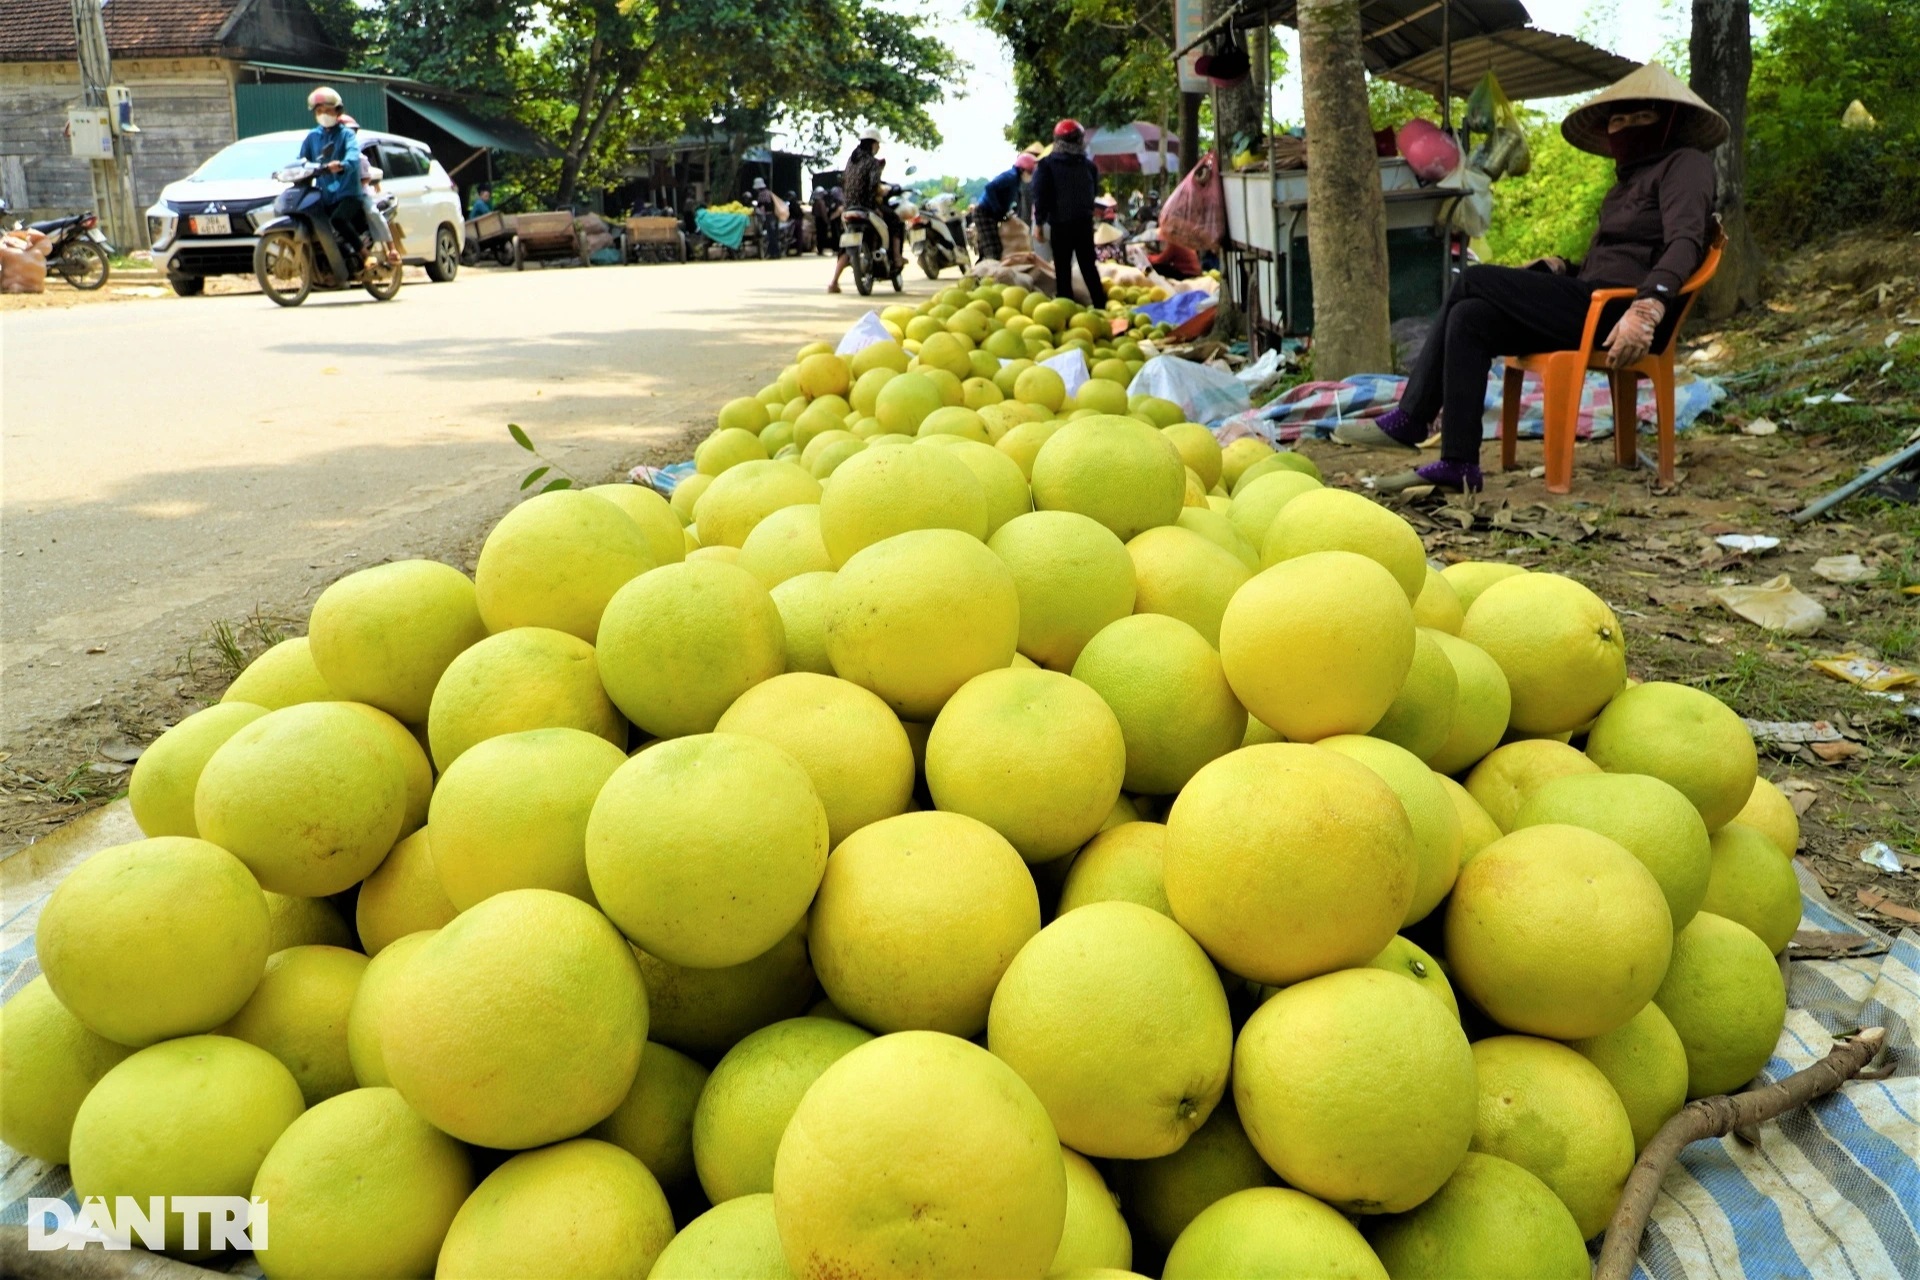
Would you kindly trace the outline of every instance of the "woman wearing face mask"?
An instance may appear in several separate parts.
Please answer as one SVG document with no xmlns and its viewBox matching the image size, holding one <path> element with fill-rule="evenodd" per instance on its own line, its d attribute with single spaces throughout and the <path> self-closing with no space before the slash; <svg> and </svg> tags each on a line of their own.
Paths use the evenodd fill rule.
<svg viewBox="0 0 1920 1280">
<path fill-rule="evenodd" d="M 1395 442 L 1417 447 L 1439 417 L 1442 437 L 1441 460 L 1380 481 L 1378 488 L 1392 492 L 1418 485 L 1476 492 L 1482 487 L 1479 454 L 1487 379 L 1495 358 L 1578 347 L 1591 293 L 1604 288 L 1634 288 L 1636 298 L 1609 303 L 1599 319 L 1611 365 L 1624 367 L 1664 342 L 1679 311 L 1678 290 L 1704 259 L 1714 228 L 1715 179 L 1708 152 L 1728 136 L 1728 122 L 1663 67 L 1649 63 L 1573 111 L 1562 124 L 1562 134 L 1573 147 L 1615 159 L 1617 180 L 1602 202 L 1595 234 L 1583 261 L 1574 265 L 1556 257 L 1538 260 L 1522 268 L 1475 266 L 1462 271 L 1432 326 L 1398 407 L 1374 421 Z"/>
</svg>

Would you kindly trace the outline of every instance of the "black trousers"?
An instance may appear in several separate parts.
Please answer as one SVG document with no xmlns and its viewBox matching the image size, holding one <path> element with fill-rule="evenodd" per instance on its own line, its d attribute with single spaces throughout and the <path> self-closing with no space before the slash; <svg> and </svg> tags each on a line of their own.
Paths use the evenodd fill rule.
<svg viewBox="0 0 1920 1280">
<path fill-rule="evenodd" d="M 1097 270 L 1093 237 L 1093 222 L 1091 218 L 1067 223 L 1049 223 L 1049 241 L 1052 248 L 1057 282 L 1057 296 L 1068 299 L 1073 297 L 1069 274 L 1076 262 L 1094 308 L 1105 308 L 1106 295 Z"/>
<path fill-rule="evenodd" d="M 1499 266 L 1473 266 L 1461 273 L 1433 324 L 1400 401 L 1400 408 L 1417 422 L 1428 423 L 1440 416 L 1443 458 L 1462 463 L 1478 463 L 1488 375 L 1497 357 L 1577 348 L 1595 284 L 1543 271 Z M 1628 304 L 1621 300 L 1607 304 L 1596 330 L 1595 343 L 1603 341 Z M 1672 321 L 1671 315 L 1656 338 L 1656 349 Z"/>
</svg>

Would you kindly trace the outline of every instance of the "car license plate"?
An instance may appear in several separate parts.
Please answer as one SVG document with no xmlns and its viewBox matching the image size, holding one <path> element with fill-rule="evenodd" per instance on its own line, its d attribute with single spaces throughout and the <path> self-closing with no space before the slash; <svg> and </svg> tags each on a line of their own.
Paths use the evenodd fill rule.
<svg viewBox="0 0 1920 1280">
<path fill-rule="evenodd" d="M 204 214 L 190 217 L 189 222 L 190 228 L 194 234 L 206 236 L 223 235 L 231 235 L 231 223 L 230 216 L 225 214 Z"/>
</svg>

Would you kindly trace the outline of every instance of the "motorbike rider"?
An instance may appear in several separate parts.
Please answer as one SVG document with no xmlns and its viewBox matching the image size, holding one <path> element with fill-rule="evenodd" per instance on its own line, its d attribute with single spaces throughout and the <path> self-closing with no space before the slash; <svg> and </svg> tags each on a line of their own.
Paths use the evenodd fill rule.
<svg viewBox="0 0 1920 1280">
<path fill-rule="evenodd" d="M 769 256 L 779 256 L 781 224 L 777 212 L 774 193 L 763 177 L 755 176 L 752 181 L 749 197 L 754 207 L 762 236 L 767 238 Z"/>
<path fill-rule="evenodd" d="M 340 205 L 350 203 L 359 206 L 372 239 L 384 245 L 387 261 L 397 261 L 389 230 L 362 183 L 364 166 L 356 131 L 343 121 L 342 98 L 333 88 L 321 86 L 308 95 L 308 106 L 317 124 L 302 141 L 299 158 L 321 168 L 314 185 L 331 220 Z"/>
<path fill-rule="evenodd" d="M 1011 166 L 986 184 L 981 199 L 973 205 L 972 215 L 979 258 L 997 260 L 1003 257 L 1003 247 L 999 230 L 1001 222 L 1013 214 L 1025 187 L 1030 185 L 1038 162 L 1031 154 L 1023 152 L 1016 156 Z"/>
<path fill-rule="evenodd" d="M 868 130 L 861 134 L 843 169 L 842 184 L 845 208 L 863 209 L 883 219 L 889 233 L 889 260 L 885 274 L 890 277 L 898 274 L 905 237 L 904 227 L 897 215 L 886 203 L 887 188 L 881 177 L 885 161 L 879 157 L 879 138 L 876 132 Z M 836 256 L 834 274 L 827 291 L 831 293 L 841 293 L 839 281 L 849 263 L 847 255 L 843 251 Z"/>
</svg>

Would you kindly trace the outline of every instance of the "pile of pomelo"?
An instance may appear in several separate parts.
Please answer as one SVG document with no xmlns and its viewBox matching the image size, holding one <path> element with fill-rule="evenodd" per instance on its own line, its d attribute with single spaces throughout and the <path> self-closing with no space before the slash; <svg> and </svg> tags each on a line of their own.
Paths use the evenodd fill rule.
<svg viewBox="0 0 1920 1280">
<path fill-rule="evenodd" d="M 1124 388 L 1135 356 L 1101 340 L 1098 315 L 988 287 L 887 319 L 901 334 L 847 359 L 810 347 L 761 395 L 727 404 L 671 503 L 635 485 L 549 492 L 521 503 L 490 532 L 473 576 L 424 560 L 363 569 L 324 591 L 309 625 L 151 746 L 131 776 L 131 806 L 148 840 L 95 854 L 46 903 L 36 938 L 43 975 L 4 1008 L 0 1136 L 22 1153 L 68 1164 L 79 1196 L 254 1195 L 270 1207 L 267 1276 L 950 1277 L 1580 1277 L 1639 1148 L 1688 1098 L 1738 1088 L 1766 1064 L 1785 1015 L 1778 954 L 1797 925 L 1794 809 L 1763 779 L 1741 719 L 1695 688 L 1630 680 L 1619 618 L 1576 580 L 1483 561 L 1433 569 L 1413 528 L 1363 496 L 1323 486 L 1308 458 L 1214 435 Z M 1083 346 L 1096 376 L 1073 396 L 1033 356 Z"/>
</svg>

